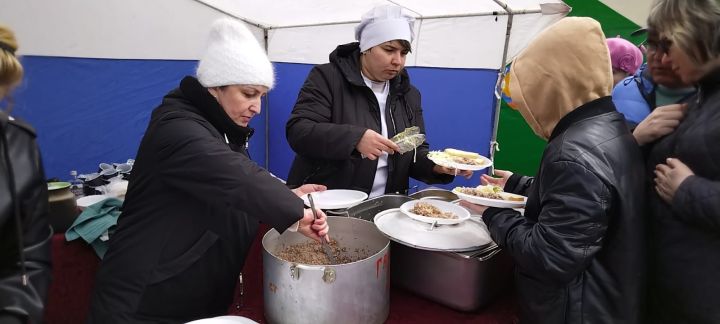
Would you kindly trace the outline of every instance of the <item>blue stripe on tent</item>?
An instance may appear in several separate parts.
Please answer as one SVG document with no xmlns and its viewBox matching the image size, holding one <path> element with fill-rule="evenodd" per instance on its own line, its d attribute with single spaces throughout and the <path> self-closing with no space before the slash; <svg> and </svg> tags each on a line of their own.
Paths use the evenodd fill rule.
<svg viewBox="0 0 720 324">
<path fill-rule="evenodd" d="M 439 150 L 449 147 L 478 152 L 485 155 L 489 154 L 489 143 L 492 132 L 493 118 L 495 101 L 493 93 L 497 74 L 496 70 L 421 68 L 408 68 L 413 84 L 421 91 L 425 119 L 429 142 L 432 150 Z M 312 65 L 302 64 L 276 63 L 278 79 L 276 87 L 270 94 L 270 107 L 269 162 L 269 169 L 278 176 L 287 177 L 294 155 L 285 138 L 285 123 L 292 109 L 299 91 Z M 451 184 L 440 187 L 451 188 L 458 186 L 478 185 L 480 176 L 476 175 L 471 180 L 457 179 Z M 413 180 L 412 186 L 417 185 L 421 188 L 428 186 Z"/>
<path fill-rule="evenodd" d="M 94 172 L 100 162 L 123 162 L 129 158 L 134 158 L 153 109 L 158 105 L 165 94 L 176 87 L 184 76 L 193 74 L 197 61 L 133 60 L 120 60 L 27 56 L 22 58 L 26 74 L 24 82 L 15 92 L 15 107 L 12 114 L 32 123 L 38 133 L 38 141 L 43 155 L 45 170 L 48 177 L 68 178 L 70 169 L 82 172 Z M 265 118 L 264 114 L 253 119 L 251 126 L 257 129 L 250 146 L 251 156 L 262 166 L 265 162 Z"/>
<path fill-rule="evenodd" d="M 464 69 L 415 68 L 409 68 L 412 83 L 418 88 L 422 95 L 423 113 L 425 120 L 427 137 L 431 150 L 441 150 L 445 148 L 455 148 L 479 153 L 488 157 L 489 151 L 489 144 L 492 134 L 495 101 L 494 96 L 494 90 L 497 77 L 497 70 Z M 475 173 L 470 180 L 458 177 L 451 184 L 438 186 L 450 190 L 456 186 L 477 186 L 479 182 L 479 174 L 488 171 L 484 170 Z M 427 187 L 424 184 L 413 180 L 411 186 Z"/>
<path fill-rule="evenodd" d="M 14 115 L 25 119 L 36 128 L 47 176 L 66 179 L 70 170 L 92 173 L 100 162 L 120 162 L 134 157 L 152 111 L 158 105 L 165 94 L 176 87 L 183 76 L 194 73 L 196 61 L 134 60 L 119 60 L 26 56 L 22 59 L 26 70 L 25 82 L 16 90 Z M 433 150 L 451 147 L 488 154 L 494 106 L 493 93 L 496 71 L 467 69 L 408 68 L 412 79 L 423 95 L 423 105 L 429 141 Z M 250 146 L 250 154 L 263 167 L 267 160 L 270 171 L 282 177 L 286 177 L 294 155 L 285 138 L 285 123 L 294 104 L 299 90 L 312 66 L 305 64 L 276 63 L 277 87 L 269 94 L 269 106 L 250 125 L 257 129 Z M 479 181 L 477 175 L 470 180 L 458 179 L 446 189 L 458 185 L 476 185 Z M 267 115 L 270 132 L 266 142 L 265 121 Z M 267 144 L 269 159 L 264 155 Z"/>
</svg>

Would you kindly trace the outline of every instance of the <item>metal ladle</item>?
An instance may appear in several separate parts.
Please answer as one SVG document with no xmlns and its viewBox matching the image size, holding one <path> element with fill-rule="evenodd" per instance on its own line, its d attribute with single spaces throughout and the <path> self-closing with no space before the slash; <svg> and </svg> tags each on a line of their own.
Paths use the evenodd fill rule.
<svg viewBox="0 0 720 324">
<path fill-rule="evenodd" d="M 333 254 L 331 248 L 330 250 L 329 242 L 326 243 L 326 241 L 324 237 L 320 237 L 320 238 L 322 249 L 326 255 L 331 264 L 338 264 L 338 263 Z M 311 194 L 307 194 L 308 200 L 310 204 L 310 207 L 313 213 L 315 221 L 319 218 L 316 211 L 313 199 Z"/>
</svg>

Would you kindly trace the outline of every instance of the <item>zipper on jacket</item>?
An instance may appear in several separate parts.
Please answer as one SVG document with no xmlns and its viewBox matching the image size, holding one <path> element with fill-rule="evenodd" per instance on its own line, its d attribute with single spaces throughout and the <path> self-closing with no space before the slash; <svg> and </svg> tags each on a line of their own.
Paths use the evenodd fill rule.
<svg viewBox="0 0 720 324">
<path fill-rule="evenodd" d="M 390 119 L 392 124 L 393 130 L 394 131 L 393 135 L 395 135 L 398 133 L 397 130 L 393 114 L 394 106 L 394 105 L 390 107 L 389 111 Z"/>
<path fill-rule="evenodd" d="M 16 225 L 16 230 L 21 272 L 22 286 L 28 286 L 28 276 L 26 266 L 26 262 L 25 253 L 23 245 L 23 239 L 22 224 L 20 208 L 20 203 L 17 197 L 16 187 L 13 169 L 9 153 L 9 142 L 6 136 L 6 126 L 9 125 L 9 116 L 4 114 L 3 112 L 0 112 L 0 141 L 3 148 L 4 157 L 7 167 L 9 189 L 12 208 Z"/>
</svg>

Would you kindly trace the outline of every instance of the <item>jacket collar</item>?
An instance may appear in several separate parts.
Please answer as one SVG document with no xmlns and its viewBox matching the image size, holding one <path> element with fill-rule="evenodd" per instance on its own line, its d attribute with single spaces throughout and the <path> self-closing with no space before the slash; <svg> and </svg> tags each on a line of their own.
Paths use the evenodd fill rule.
<svg viewBox="0 0 720 324">
<path fill-rule="evenodd" d="M 720 66 L 718 66 L 702 77 L 698 82 L 698 102 L 701 103 L 707 98 L 707 96 L 717 91 L 720 86 Z"/>
<path fill-rule="evenodd" d="M 247 142 L 254 132 L 253 128 L 240 126 L 233 122 L 216 100 L 195 77 L 187 76 L 181 82 L 180 89 L 184 96 L 192 102 L 193 106 L 198 109 L 200 114 L 204 116 L 220 133 L 227 137 L 228 142 L 240 146 L 247 146 Z"/>
<path fill-rule="evenodd" d="M 358 42 L 354 42 L 337 46 L 337 47 L 329 56 L 330 62 L 336 65 L 348 82 L 356 86 L 366 87 L 366 86 L 361 74 L 360 57 L 361 54 Z M 407 92 L 410 88 L 410 79 L 405 68 L 396 77 L 390 80 L 390 95 L 403 94 Z"/>
<path fill-rule="evenodd" d="M 611 96 L 605 96 L 586 103 L 570 112 L 563 117 L 562 117 L 553 130 L 547 142 L 551 141 L 556 137 L 565 132 L 570 126 L 579 121 L 592 117 L 615 111 Z"/>
</svg>

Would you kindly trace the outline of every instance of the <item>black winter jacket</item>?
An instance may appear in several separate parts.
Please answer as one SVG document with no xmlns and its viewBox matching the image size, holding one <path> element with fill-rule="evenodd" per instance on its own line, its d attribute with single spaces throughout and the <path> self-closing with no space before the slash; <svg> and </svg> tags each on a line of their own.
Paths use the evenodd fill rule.
<svg viewBox="0 0 720 324">
<path fill-rule="evenodd" d="M 651 323 L 720 323 L 720 257 L 720 179 L 720 69 L 716 69 L 701 80 L 697 97 L 691 100 L 685 117 L 674 132 L 654 143 L 650 151 L 647 167 L 649 179 L 647 188 L 650 206 L 650 235 L 649 292 Z M 653 183 L 655 166 L 670 157 L 677 158 L 689 167 L 695 174 L 681 183 L 674 196 L 671 204 L 665 203 L 655 191 Z"/>
<path fill-rule="evenodd" d="M 524 216 L 511 209 L 489 208 L 483 216 L 494 240 L 512 256 L 516 263 L 516 280 L 522 312 L 522 323 L 574 324 L 585 323 L 639 323 L 641 319 L 644 262 L 643 185 L 643 168 L 642 155 L 621 114 L 616 112 L 610 97 L 603 97 L 579 107 L 562 118 L 554 129 L 544 152 L 539 170 L 533 181 L 529 178 L 513 175 L 506 185 L 505 190 L 528 195 Z"/>
<path fill-rule="evenodd" d="M 225 315 L 233 299 L 233 293 L 247 253 L 255 237 L 259 221 L 265 222 L 281 232 L 303 216 L 303 202 L 282 183 L 248 158 L 244 149 L 252 130 L 235 125 L 217 102 L 195 78 L 186 77 L 177 89 L 171 91 L 154 111 L 140 146 L 117 230 L 111 238 L 108 250 L 97 274 L 89 319 L 89 323 L 179 323 L 205 317 Z"/>
<path fill-rule="evenodd" d="M 305 81 L 286 126 L 287 140 L 296 154 L 288 176 L 288 185 L 295 186 L 310 183 L 324 184 L 330 189 L 353 189 L 370 193 L 378 162 L 362 158 L 355 147 L 368 128 L 381 134 L 380 111 L 376 97 L 366 85 L 361 75 L 359 59 L 360 53 L 358 42 L 338 46 L 330 55 L 330 63 L 314 67 Z M 419 91 L 410 83 L 408 73 L 404 70 L 390 82 L 390 90 L 386 105 L 386 117 L 389 138 L 409 127 L 418 126 L 424 134 L 425 130 Z M 413 152 L 389 155 L 388 162 L 388 178 L 386 186 L 386 193 L 407 191 L 410 176 L 425 183 L 450 183 L 453 176 L 437 174 L 432 171 L 434 163 L 427 158 L 429 145 L 426 141 L 417 150 L 417 160 L 413 162 Z"/>
<path fill-rule="evenodd" d="M 34 130 L 29 125 L 17 120 L 11 120 L 4 112 L 0 111 L 0 322 L 5 323 L 10 321 L 10 317 L 33 323 L 42 323 L 44 308 L 51 277 L 51 241 L 52 231 L 48 224 L 48 191 Z M 23 275 L 27 275 L 27 285 L 23 284 Z"/>
</svg>

